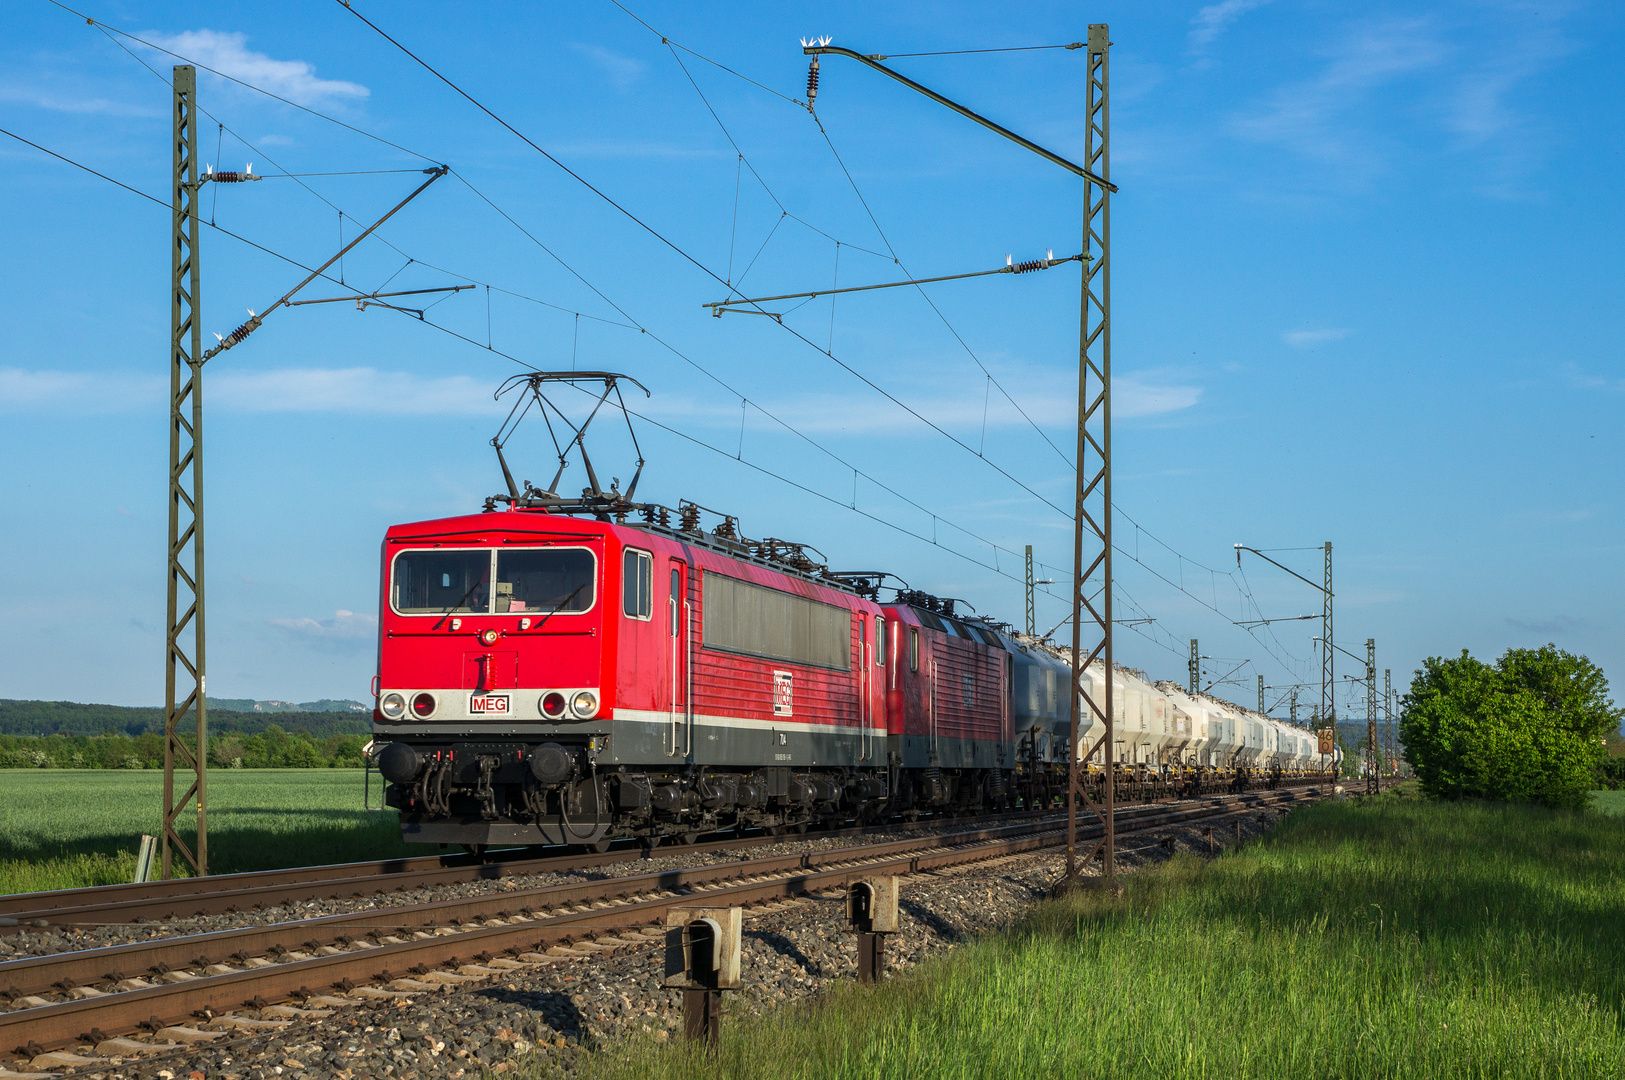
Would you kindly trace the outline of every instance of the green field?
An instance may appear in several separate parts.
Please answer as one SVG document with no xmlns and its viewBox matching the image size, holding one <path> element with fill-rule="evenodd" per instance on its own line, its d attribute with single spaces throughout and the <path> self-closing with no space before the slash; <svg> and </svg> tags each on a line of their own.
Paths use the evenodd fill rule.
<svg viewBox="0 0 1625 1080">
<path fill-rule="evenodd" d="M 1503 804 L 1433 804 L 1387 796 L 1368 804 L 1323 804 L 1296 811 L 1264 840 L 1210 862 L 1186 856 L 1126 878 L 1126 895 L 1115 903 L 1097 894 L 1043 905 L 1019 930 L 980 942 L 872 990 L 846 983 L 816 1004 L 726 1023 L 719 1058 L 640 1041 L 597 1056 L 590 1074 L 639 1080 L 661 1077 L 909 1078 L 922 1077 L 1104 1077 L 1155 1080 L 1393 1077 L 1592 1077 L 1625 1075 L 1625 820 Z"/>
<path fill-rule="evenodd" d="M 1592 792 L 1590 805 L 1593 810 L 1610 816 L 1625 817 L 1625 790 L 1601 790 Z"/>
<path fill-rule="evenodd" d="M 130 881 L 141 834 L 160 834 L 163 774 L 149 770 L 114 771 L 0 770 L 0 894 Z M 209 777 L 209 821 L 210 869 L 216 873 L 393 857 L 411 851 L 399 838 L 396 813 L 363 810 L 363 772 L 358 769 L 212 770 Z M 184 819 L 182 831 L 195 830 L 195 819 Z M 380 796 L 376 775 L 371 789 L 375 804 Z"/>
</svg>

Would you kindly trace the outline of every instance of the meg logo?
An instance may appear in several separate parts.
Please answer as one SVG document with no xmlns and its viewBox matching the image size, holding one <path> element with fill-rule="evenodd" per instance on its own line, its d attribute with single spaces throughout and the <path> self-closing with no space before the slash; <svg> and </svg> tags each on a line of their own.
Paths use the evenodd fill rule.
<svg viewBox="0 0 1625 1080">
<path fill-rule="evenodd" d="M 774 678 L 773 695 L 773 710 L 775 716 L 793 716 L 792 708 L 793 696 L 793 672 L 776 670 L 772 673 Z"/>
</svg>

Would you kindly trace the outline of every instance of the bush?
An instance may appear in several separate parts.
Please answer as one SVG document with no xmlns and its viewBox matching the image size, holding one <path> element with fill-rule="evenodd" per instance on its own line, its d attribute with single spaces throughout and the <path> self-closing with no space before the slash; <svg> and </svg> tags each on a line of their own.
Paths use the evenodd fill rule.
<svg viewBox="0 0 1625 1080">
<path fill-rule="evenodd" d="M 1455 659 L 1428 658 L 1403 701 L 1401 724 L 1406 759 L 1416 771 L 1423 791 L 1432 797 L 1510 799 L 1578 809 L 1585 804 L 1603 758 L 1606 734 L 1617 730 L 1622 713 L 1608 700 L 1606 679 L 1592 662 L 1548 645 L 1540 649 L 1510 649 L 1492 668 L 1466 653 Z"/>
</svg>

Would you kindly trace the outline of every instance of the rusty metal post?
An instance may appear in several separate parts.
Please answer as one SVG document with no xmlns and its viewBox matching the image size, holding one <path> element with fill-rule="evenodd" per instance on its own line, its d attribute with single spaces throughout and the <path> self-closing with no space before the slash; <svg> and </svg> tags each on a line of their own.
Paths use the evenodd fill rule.
<svg viewBox="0 0 1625 1080">
<path fill-rule="evenodd" d="M 712 1046 L 719 1045 L 722 1016 L 721 1009 L 722 994 L 719 990 L 689 989 L 684 991 L 684 1034 L 686 1039 L 692 1041 L 703 1041 Z"/>
<path fill-rule="evenodd" d="M 857 949 L 858 981 L 862 983 L 877 983 L 884 979 L 884 935 L 871 932 L 858 933 Z"/>
<path fill-rule="evenodd" d="M 196 875 L 207 875 L 205 614 L 200 293 L 200 271 L 195 68 L 179 64 L 173 68 L 173 182 L 169 450 L 164 764 L 161 877 L 170 878 L 176 850 Z M 176 821 L 196 798 L 196 849 L 181 839 Z M 177 800 L 175 793 L 176 762 L 193 775 L 189 787 Z M 196 748 L 189 748 L 180 736 L 181 724 L 190 717 L 195 719 Z"/>
</svg>

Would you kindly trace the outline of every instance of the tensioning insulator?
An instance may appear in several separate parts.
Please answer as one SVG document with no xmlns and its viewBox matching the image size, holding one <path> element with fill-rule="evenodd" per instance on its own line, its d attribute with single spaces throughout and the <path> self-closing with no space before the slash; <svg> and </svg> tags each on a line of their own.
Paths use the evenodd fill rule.
<svg viewBox="0 0 1625 1080">
<path fill-rule="evenodd" d="M 1012 272 L 1018 274 L 1050 268 L 1051 261 L 1047 259 L 1040 259 L 1038 260 L 1032 260 L 1017 264 L 1012 267 Z"/>
<path fill-rule="evenodd" d="M 819 58 L 815 55 L 809 66 L 806 91 L 807 105 L 809 112 L 813 110 L 818 90 L 819 74 Z"/>
</svg>

